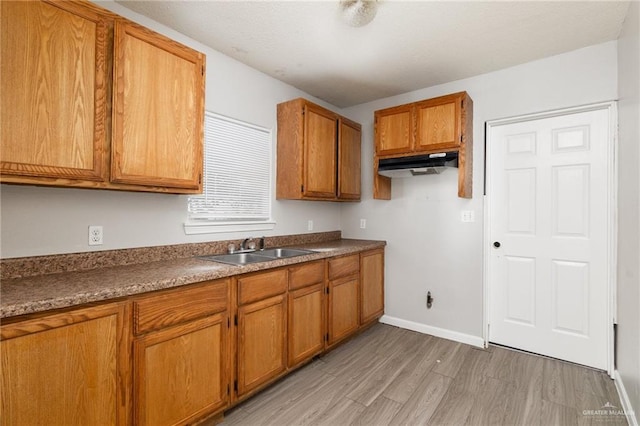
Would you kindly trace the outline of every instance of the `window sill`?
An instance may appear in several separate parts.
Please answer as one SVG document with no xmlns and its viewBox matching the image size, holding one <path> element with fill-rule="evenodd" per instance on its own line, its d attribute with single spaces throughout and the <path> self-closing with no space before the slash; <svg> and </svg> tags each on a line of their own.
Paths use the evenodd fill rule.
<svg viewBox="0 0 640 426">
<path fill-rule="evenodd" d="M 220 223 L 203 221 L 184 222 L 184 231 L 186 235 L 204 234 L 223 233 L 249 231 L 273 230 L 275 228 L 276 222 L 272 221 L 262 222 L 226 222 Z"/>
</svg>

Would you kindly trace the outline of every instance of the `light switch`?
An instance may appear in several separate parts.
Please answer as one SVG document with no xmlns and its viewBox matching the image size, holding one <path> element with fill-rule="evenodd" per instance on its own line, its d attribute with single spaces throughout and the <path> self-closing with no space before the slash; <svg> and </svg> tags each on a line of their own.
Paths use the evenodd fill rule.
<svg viewBox="0 0 640 426">
<path fill-rule="evenodd" d="M 471 222 L 475 222 L 475 212 L 472 210 L 465 210 L 460 212 L 461 221 L 467 223 Z"/>
</svg>

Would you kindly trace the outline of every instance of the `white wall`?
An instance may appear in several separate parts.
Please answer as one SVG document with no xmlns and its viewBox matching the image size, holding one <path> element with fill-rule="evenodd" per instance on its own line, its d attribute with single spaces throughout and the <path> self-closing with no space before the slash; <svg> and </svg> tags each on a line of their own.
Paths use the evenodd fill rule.
<svg viewBox="0 0 640 426">
<path fill-rule="evenodd" d="M 640 3 L 636 1 L 631 4 L 618 44 L 619 135 L 619 191 L 618 210 L 619 228 L 618 253 L 618 324 L 617 368 L 637 418 L 640 418 L 640 171 L 640 11 Z"/>
<path fill-rule="evenodd" d="M 1 235 L 0 251 L 3 258 L 160 245 L 249 237 L 249 233 L 185 236 L 182 225 L 186 219 L 187 196 L 98 190 L 65 189 L 2 185 L 0 193 Z M 276 124 L 276 104 L 300 96 L 323 103 L 303 92 L 259 72 L 113 2 L 101 2 L 100 5 L 205 53 L 207 57 L 207 67 L 205 108 L 210 111 L 273 129 L 274 153 L 275 158 Z M 273 231 L 253 233 L 260 235 L 281 235 L 307 232 L 307 219 L 314 220 L 314 232 L 340 230 L 340 207 L 338 203 L 320 202 L 274 201 L 273 214 L 277 224 Z M 87 244 L 87 225 L 103 225 L 105 245 L 91 248 Z"/>
<path fill-rule="evenodd" d="M 484 142 L 484 123 L 488 120 L 615 99 L 617 95 L 616 41 L 598 45 L 495 72 L 368 103 L 342 110 L 363 125 L 363 201 L 359 204 L 344 206 L 342 212 L 342 228 L 344 237 L 384 239 L 388 241 L 386 264 L 386 315 L 430 327 L 436 327 L 476 337 L 482 337 L 483 309 L 483 222 Z M 373 114 L 375 110 L 460 91 L 467 91 L 474 102 L 474 127 L 473 198 L 469 200 L 457 198 L 457 170 L 448 170 L 440 176 L 428 176 L 392 180 L 392 201 L 372 200 Z M 476 223 L 460 223 L 460 210 L 474 210 Z M 435 299 L 433 307 L 427 311 L 425 303 L 427 289 L 431 291 Z M 359 229 L 359 218 L 367 218 L 367 229 Z"/>
</svg>

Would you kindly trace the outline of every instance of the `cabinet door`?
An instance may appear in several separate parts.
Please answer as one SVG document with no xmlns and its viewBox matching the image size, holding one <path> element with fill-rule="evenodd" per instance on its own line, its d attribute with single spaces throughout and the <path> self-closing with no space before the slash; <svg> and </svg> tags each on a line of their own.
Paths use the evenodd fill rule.
<svg viewBox="0 0 640 426">
<path fill-rule="evenodd" d="M 443 149 L 458 149 L 461 143 L 461 97 L 456 95 L 441 97 L 417 103 L 417 134 L 416 151 L 431 151 Z"/>
<path fill-rule="evenodd" d="M 338 183 L 338 198 L 346 200 L 359 200 L 361 196 L 361 130 L 359 126 L 340 119 L 339 122 L 339 140 L 338 147 L 339 153 L 338 164 L 339 168 Z"/>
<path fill-rule="evenodd" d="M 337 158 L 336 154 L 337 144 L 337 116 L 329 111 L 311 104 L 305 104 L 304 111 L 304 181 L 303 192 L 304 196 L 326 198 L 336 198 L 336 184 Z"/>
<path fill-rule="evenodd" d="M 128 424 L 127 376 L 129 352 L 125 329 L 125 308 L 123 304 L 112 304 L 53 315 L 1 326 L 2 340 L 0 348 L 2 366 L 1 385 L 1 408 L 3 425 L 105 425 Z"/>
<path fill-rule="evenodd" d="M 324 346 L 324 330 L 323 299 L 325 288 L 324 283 L 321 283 L 300 289 L 289 293 L 288 332 L 288 366 L 292 367 L 304 361 L 309 359 L 323 350 Z"/>
<path fill-rule="evenodd" d="M 329 309 L 328 322 L 329 346 L 353 334 L 359 328 L 359 299 L 358 295 L 359 291 L 359 282 L 358 275 L 352 275 L 329 282 L 329 288 L 328 301 Z"/>
<path fill-rule="evenodd" d="M 225 406 L 228 400 L 228 378 L 226 362 L 228 326 L 226 313 L 213 316 L 148 334 L 134 342 L 135 366 L 134 397 L 136 424 L 158 426 L 190 423 Z"/>
<path fill-rule="evenodd" d="M 238 308 L 238 335 L 237 356 L 238 384 L 237 388 L 238 396 L 243 395 L 274 378 L 284 371 L 286 366 L 286 295 L 279 295 L 265 300 L 242 306 Z"/>
<path fill-rule="evenodd" d="M 107 86 L 107 21 L 89 5 L 67 2 L 27 1 L 2 1 L 0 5 L 0 123 L 0 149 L 2 156 L 0 171 L 4 175 L 59 178 L 100 181 L 105 180 L 106 171 L 105 156 L 106 148 Z"/>
<path fill-rule="evenodd" d="M 201 190 L 204 106 L 204 55 L 133 23 L 118 21 L 115 28 L 114 97 L 114 129 L 112 153 L 111 178 L 112 182 L 162 187 L 193 189 L 195 193 Z"/>
<path fill-rule="evenodd" d="M 377 155 L 383 155 L 412 152 L 414 141 L 414 108 L 412 104 L 409 104 L 383 110 L 375 111 L 375 143 Z"/>
<path fill-rule="evenodd" d="M 365 324 L 381 316 L 384 311 L 384 250 L 377 250 L 361 254 L 361 260 L 360 269 L 361 277 L 360 281 L 361 285 L 360 306 L 360 323 Z"/>
</svg>

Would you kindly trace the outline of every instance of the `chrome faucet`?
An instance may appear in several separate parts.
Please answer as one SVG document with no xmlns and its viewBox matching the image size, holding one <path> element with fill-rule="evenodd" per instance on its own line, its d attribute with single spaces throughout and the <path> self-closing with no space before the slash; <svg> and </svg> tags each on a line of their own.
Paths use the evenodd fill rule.
<svg viewBox="0 0 640 426">
<path fill-rule="evenodd" d="M 247 243 L 248 243 L 253 240 L 253 237 L 250 237 L 243 240 L 240 245 L 240 251 L 245 251 L 249 250 Z"/>
<path fill-rule="evenodd" d="M 264 250 L 265 246 L 265 238 L 264 236 L 260 238 L 259 241 L 258 247 L 260 251 Z"/>
</svg>

